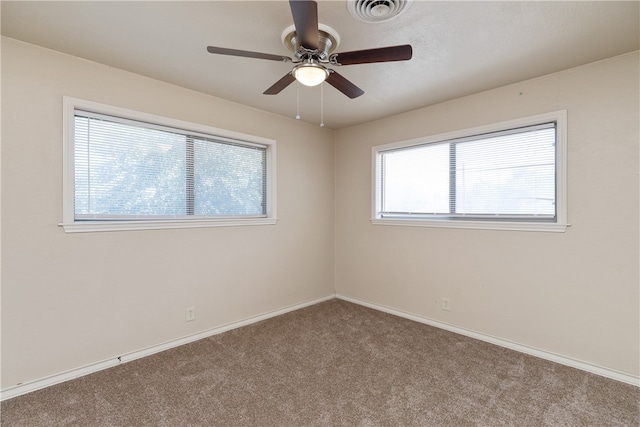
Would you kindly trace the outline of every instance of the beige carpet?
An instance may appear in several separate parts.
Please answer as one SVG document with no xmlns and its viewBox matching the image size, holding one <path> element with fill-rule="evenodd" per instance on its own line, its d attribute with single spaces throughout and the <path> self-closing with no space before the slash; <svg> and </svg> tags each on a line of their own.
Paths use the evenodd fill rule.
<svg viewBox="0 0 640 427">
<path fill-rule="evenodd" d="M 209 338 L 3 402 L 1 416 L 2 426 L 426 426 L 545 426 L 640 426 L 640 389 L 635 387 L 339 300 L 332 300 L 320 304 Z"/>
</svg>

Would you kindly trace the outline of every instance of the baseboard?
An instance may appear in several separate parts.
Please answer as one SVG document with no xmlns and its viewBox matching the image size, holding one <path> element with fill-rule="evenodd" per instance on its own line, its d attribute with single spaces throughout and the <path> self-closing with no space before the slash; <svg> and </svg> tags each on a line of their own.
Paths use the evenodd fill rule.
<svg viewBox="0 0 640 427">
<path fill-rule="evenodd" d="M 280 315 L 335 298 L 335 293 L 326 296 L 304 302 L 254 316 L 197 333 L 139 350 L 124 354 L 114 358 L 94 363 L 39 379 L 8 388 L 0 392 L 0 402 L 9 399 L 93 373 L 131 361 L 212 336 Z"/>
<path fill-rule="evenodd" d="M 640 387 L 640 377 L 635 376 L 575 359 L 520 344 L 496 337 L 459 327 L 449 324 L 388 307 L 340 294 L 336 294 L 336 298 L 371 308 L 380 311 L 456 333 L 513 350 L 557 363 L 575 368 L 608 378 Z"/>
<path fill-rule="evenodd" d="M 335 298 L 340 299 L 377 310 L 449 331 L 554 362 L 579 369 L 608 378 L 640 387 L 640 377 L 635 376 L 556 354 L 452 325 L 410 313 L 340 294 L 331 294 L 326 296 L 261 314 L 167 342 L 143 349 L 124 354 L 118 357 L 94 363 L 8 388 L 0 392 L 0 402 L 41 389 L 115 366 L 215 335 L 290 312 Z"/>
</svg>

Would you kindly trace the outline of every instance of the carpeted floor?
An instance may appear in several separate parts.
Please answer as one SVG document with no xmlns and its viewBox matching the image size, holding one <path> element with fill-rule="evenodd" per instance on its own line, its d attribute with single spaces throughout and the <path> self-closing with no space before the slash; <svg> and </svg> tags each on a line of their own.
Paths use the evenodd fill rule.
<svg viewBox="0 0 640 427">
<path fill-rule="evenodd" d="M 640 426 L 640 389 L 635 387 L 339 300 L 332 300 L 235 330 L 6 401 L 1 404 L 2 426 L 394 426 Z"/>
</svg>

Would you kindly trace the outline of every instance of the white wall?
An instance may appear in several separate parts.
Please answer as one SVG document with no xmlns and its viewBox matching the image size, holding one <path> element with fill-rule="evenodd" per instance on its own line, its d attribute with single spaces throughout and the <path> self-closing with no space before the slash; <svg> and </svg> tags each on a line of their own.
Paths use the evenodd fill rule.
<svg viewBox="0 0 640 427">
<path fill-rule="evenodd" d="M 2 48 L 2 389 L 141 349 L 249 317 L 334 293 L 334 205 L 333 132 L 122 71 L 3 37 Z M 274 226 L 230 227 L 176 230 L 66 234 L 58 224 L 62 218 L 62 95 L 99 102 L 277 140 L 278 223 Z M 185 323 L 186 306 L 196 306 L 197 319 Z"/>
<path fill-rule="evenodd" d="M 639 262 L 639 64 L 637 52 L 470 96 L 336 132 L 336 291 L 343 295 L 460 327 L 637 377 L 640 373 Z M 467 128 L 562 109 L 568 110 L 568 219 L 572 225 L 564 234 L 548 233 L 382 226 L 370 224 L 371 194 L 371 146 Z M 441 311 L 438 301 L 443 297 L 451 298 L 451 312 Z"/>
</svg>

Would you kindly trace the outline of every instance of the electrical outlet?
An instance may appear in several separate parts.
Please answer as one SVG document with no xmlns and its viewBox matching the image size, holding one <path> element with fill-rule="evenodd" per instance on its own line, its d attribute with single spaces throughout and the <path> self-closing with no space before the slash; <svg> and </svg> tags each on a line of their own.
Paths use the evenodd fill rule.
<svg viewBox="0 0 640 427">
<path fill-rule="evenodd" d="M 191 321 L 195 320 L 195 307 L 187 307 L 186 310 L 186 321 Z"/>
<path fill-rule="evenodd" d="M 442 298 L 442 310 L 446 311 L 450 311 L 450 299 L 448 298 Z"/>
</svg>

